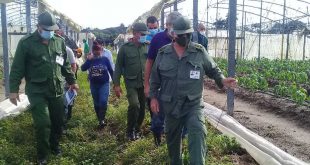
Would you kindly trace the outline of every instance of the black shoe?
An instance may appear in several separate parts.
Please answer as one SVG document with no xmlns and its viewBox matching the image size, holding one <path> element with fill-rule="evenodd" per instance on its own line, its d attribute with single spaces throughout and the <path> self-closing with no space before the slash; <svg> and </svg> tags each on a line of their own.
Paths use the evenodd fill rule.
<svg viewBox="0 0 310 165">
<path fill-rule="evenodd" d="M 59 147 L 53 148 L 51 149 L 51 153 L 56 156 L 61 156 L 62 155 L 62 151 L 60 147 L 58 146 Z"/>
<path fill-rule="evenodd" d="M 103 120 L 99 122 L 99 129 L 102 129 L 107 125 L 105 121 Z"/>
<path fill-rule="evenodd" d="M 160 146 L 161 142 L 161 134 L 159 133 L 160 134 L 156 133 L 153 133 L 154 138 L 154 142 L 157 147 Z"/>
<path fill-rule="evenodd" d="M 135 138 L 136 140 L 142 138 L 142 134 L 139 130 L 138 132 L 135 132 Z"/>
<path fill-rule="evenodd" d="M 132 133 L 128 133 L 127 136 L 128 140 L 132 141 L 136 140 L 136 138 L 134 132 L 130 132 Z"/>
<path fill-rule="evenodd" d="M 44 159 L 39 159 L 37 163 L 39 164 L 37 165 L 47 165 L 47 161 L 44 157 Z"/>
</svg>

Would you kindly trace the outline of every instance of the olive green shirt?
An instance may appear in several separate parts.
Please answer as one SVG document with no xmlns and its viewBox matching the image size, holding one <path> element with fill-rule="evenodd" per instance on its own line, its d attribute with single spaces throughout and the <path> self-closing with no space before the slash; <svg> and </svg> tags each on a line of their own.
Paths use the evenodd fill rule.
<svg viewBox="0 0 310 165">
<path fill-rule="evenodd" d="M 48 41 L 48 45 L 42 43 L 42 39 L 38 31 L 36 31 L 29 35 L 24 36 L 19 42 L 16 51 L 11 69 L 10 76 L 10 93 L 19 93 L 19 86 L 23 77 L 26 81 L 26 88 L 25 90 L 27 95 L 38 94 L 45 94 L 45 96 L 54 97 L 59 96 L 63 94 L 63 75 L 69 85 L 75 84 L 75 79 L 74 75 L 71 70 L 69 62 L 67 58 L 65 45 L 64 40 L 60 37 L 56 35 Z"/>
<path fill-rule="evenodd" d="M 160 49 L 152 69 L 150 83 L 150 98 L 156 97 L 160 99 L 164 105 L 173 104 L 169 109 L 175 109 L 178 104 L 182 106 L 184 102 L 195 102 L 195 105 L 190 106 L 199 106 L 200 100 L 202 96 L 204 77 L 206 75 L 211 78 L 215 80 L 216 84 L 221 88 L 223 87 L 222 80 L 224 77 L 221 71 L 202 45 L 192 42 L 190 42 L 187 49 L 185 50 L 184 55 L 180 58 L 178 57 L 172 44 L 168 44 Z M 182 104 L 180 101 L 177 100 L 182 100 Z M 164 109 L 168 108 L 166 106 Z"/>
<path fill-rule="evenodd" d="M 143 87 L 143 81 L 144 71 L 147 54 L 147 46 L 146 44 L 142 44 L 138 46 L 136 45 L 132 42 L 128 42 L 121 46 L 121 47 L 118 53 L 116 62 L 115 66 L 114 79 L 113 77 L 114 85 L 120 85 L 120 79 L 121 75 L 123 75 L 125 82 L 126 87 L 134 88 L 138 88 Z"/>
</svg>

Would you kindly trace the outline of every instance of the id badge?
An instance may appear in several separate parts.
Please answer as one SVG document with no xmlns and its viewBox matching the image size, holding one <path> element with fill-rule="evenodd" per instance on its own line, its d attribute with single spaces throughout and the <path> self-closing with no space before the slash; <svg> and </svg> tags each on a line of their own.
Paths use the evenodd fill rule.
<svg viewBox="0 0 310 165">
<path fill-rule="evenodd" d="M 190 78 L 193 79 L 200 79 L 200 71 L 198 70 L 191 70 L 190 73 Z"/>
<path fill-rule="evenodd" d="M 64 58 L 60 56 L 56 56 L 56 63 L 60 64 L 62 67 L 64 63 Z"/>
</svg>

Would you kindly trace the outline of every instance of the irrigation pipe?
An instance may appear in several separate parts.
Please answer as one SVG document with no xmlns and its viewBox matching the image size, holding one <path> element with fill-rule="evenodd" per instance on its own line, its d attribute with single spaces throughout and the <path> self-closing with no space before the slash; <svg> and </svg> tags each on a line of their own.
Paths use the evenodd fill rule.
<svg viewBox="0 0 310 165">
<path fill-rule="evenodd" d="M 21 94 L 20 96 L 19 94 L 20 102 L 17 103 L 17 106 L 16 106 L 9 101 L 9 99 L 3 100 L 5 101 L 0 102 L 0 120 L 6 117 L 11 116 L 17 115 L 26 110 L 30 104 L 26 95 L 25 94 Z"/>
<path fill-rule="evenodd" d="M 241 144 L 242 147 L 246 149 L 251 156 L 261 165 L 309 165 L 309 164 L 298 159 L 285 152 L 266 140 L 255 133 L 249 130 L 243 126 L 237 121 L 233 118 L 221 110 L 209 104 L 204 103 L 205 108 L 204 109 L 204 113 L 210 123 L 224 134 L 231 137 L 235 137 L 237 141 Z"/>
</svg>

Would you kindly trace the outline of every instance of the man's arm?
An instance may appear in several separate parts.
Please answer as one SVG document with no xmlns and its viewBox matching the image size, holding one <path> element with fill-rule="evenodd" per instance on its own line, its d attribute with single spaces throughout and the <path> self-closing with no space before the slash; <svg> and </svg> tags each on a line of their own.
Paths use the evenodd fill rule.
<svg viewBox="0 0 310 165">
<path fill-rule="evenodd" d="M 105 60 L 106 66 L 107 64 L 108 71 L 110 75 L 110 77 L 113 77 L 113 69 L 111 65 L 110 61 L 107 57 Z"/>
<path fill-rule="evenodd" d="M 121 72 L 123 72 L 124 62 L 125 53 L 124 52 L 124 44 L 120 49 L 118 53 L 116 61 L 115 70 L 113 74 L 113 79 L 114 89 L 115 93 L 118 98 L 121 96 L 122 91 L 120 85 L 120 78 L 123 73 Z"/>
<path fill-rule="evenodd" d="M 71 65 L 71 70 L 75 73 L 77 68 L 76 65 L 76 61 L 74 55 L 74 54 L 71 48 L 67 47 L 66 46 L 66 51 L 69 61 Z"/>
<path fill-rule="evenodd" d="M 124 50 L 124 46 L 121 46 L 121 47 L 117 55 L 116 63 L 115 65 L 115 69 L 113 77 L 113 82 L 115 86 L 119 86 L 120 84 L 120 78 L 123 73 L 122 72 L 124 65 L 124 55 L 125 57 Z"/>
<path fill-rule="evenodd" d="M 204 53 L 203 57 L 204 65 L 205 74 L 209 77 L 215 80 L 216 83 L 219 88 L 223 88 L 223 82 L 222 82 L 225 78 L 223 74 L 220 69 L 214 61 L 211 56 L 209 56 L 207 51 L 204 49 L 203 48 L 203 53 Z"/>
<path fill-rule="evenodd" d="M 11 68 L 9 79 L 10 94 L 9 95 L 10 102 L 14 104 L 15 105 L 17 105 L 17 101 L 19 101 L 19 87 L 21 83 L 21 79 L 25 76 L 26 64 L 26 60 L 25 62 L 26 57 L 26 53 L 24 48 L 23 47 L 23 40 L 20 40 L 17 47 L 14 57 L 13 62 Z"/>
<path fill-rule="evenodd" d="M 146 62 L 145 66 L 144 81 L 144 93 L 146 97 L 148 97 L 150 88 L 150 82 L 149 84 L 151 72 L 154 61 L 153 59 L 147 59 Z"/>
<path fill-rule="evenodd" d="M 68 58 L 64 60 L 64 63 L 62 67 L 61 66 L 61 70 L 62 76 L 64 76 L 67 83 L 70 85 L 76 84 L 76 81 L 74 73 L 71 71 L 71 67 L 70 63 L 68 59 L 69 58 L 67 53 L 66 48 L 64 41 L 62 43 L 62 52 L 66 53 L 67 55 L 66 57 Z"/>
<path fill-rule="evenodd" d="M 108 50 L 107 52 L 107 56 L 106 56 L 108 59 L 112 68 L 113 71 L 115 68 L 115 64 L 114 64 L 112 55 L 111 51 Z"/>
<path fill-rule="evenodd" d="M 23 40 L 21 40 L 18 44 L 14 57 L 13 62 L 11 68 L 9 80 L 10 84 L 10 93 L 18 93 L 19 91 L 19 87 L 21 83 L 21 79 L 25 76 L 26 64 L 24 63 L 26 63 L 25 59 L 26 55 L 25 49 L 23 47 Z"/>
<path fill-rule="evenodd" d="M 155 61 L 154 65 L 151 69 L 151 71 L 150 86 L 149 98 L 151 99 L 151 109 L 153 113 L 157 114 L 159 111 L 159 104 L 157 99 L 158 95 L 158 89 L 160 88 L 161 84 L 160 74 L 158 68 L 158 64 L 159 64 L 161 60 L 161 56 L 158 56 Z"/>
</svg>

